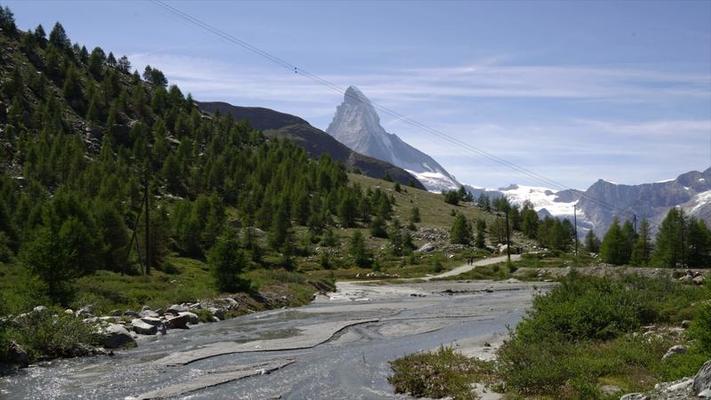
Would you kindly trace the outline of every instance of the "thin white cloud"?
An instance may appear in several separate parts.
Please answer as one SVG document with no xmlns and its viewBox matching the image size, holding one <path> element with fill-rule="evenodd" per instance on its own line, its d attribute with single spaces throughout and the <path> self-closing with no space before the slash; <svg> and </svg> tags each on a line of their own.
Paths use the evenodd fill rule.
<svg viewBox="0 0 711 400">
<path fill-rule="evenodd" d="M 478 65 L 435 68 L 424 68 L 348 74 L 324 74 L 320 76 L 342 88 L 354 83 L 383 105 L 448 100 L 455 98 L 539 98 L 628 100 L 645 102 L 673 96 L 711 98 L 711 74 L 683 74 L 644 69 L 564 66 L 517 66 L 497 65 L 493 60 Z M 136 65 L 151 64 L 163 69 L 170 79 L 179 83 L 196 93 L 232 95 L 238 92 L 242 97 L 272 101 L 282 101 L 297 94 L 301 101 L 321 101 L 336 94 L 333 90 L 293 73 L 270 65 L 257 69 L 189 57 L 150 53 L 131 55 Z"/>
<path fill-rule="evenodd" d="M 546 110 L 554 122 L 534 120 L 515 115 L 490 115 L 480 106 L 502 99 L 585 101 L 644 104 L 711 104 L 711 74 L 669 72 L 651 69 L 566 66 L 532 66 L 500 65 L 501 60 L 491 59 L 475 65 L 397 70 L 363 71 L 350 74 L 320 74 L 342 89 L 354 83 L 378 104 L 422 122 L 490 153 L 574 186 L 584 188 L 600 176 L 607 176 L 616 181 L 639 182 L 644 178 L 655 179 L 654 174 L 668 176 L 671 170 L 697 168 L 692 160 L 703 160 L 707 141 L 704 136 L 711 133 L 711 115 L 707 118 L 644 118 L 637 115 L 636 120 L 579 118 L 565 115 L 564 111 Z M 264 106 L 299 115 L 324 129 L 343 95 L 292 72 L 270 65 L 260 68 L 168 54 L 132 54 L 131 62 L 141 70 L 147 63 L 163 70 L 171 81 L 201 100 L 222 100 L 241 105 Z M 524 183 L 525 179 L 509 169 L 430 135 L 408 124 L 399 117 L 380 111 L 381 118 L 389 131 L 399 134 L 404 140 L 430 154 L 464 182 L 492 186 L 507 183 L 515 178 Z M 632 163 L 635 168 L 619 168 Z M 703 139 L 704 147 L 697 144 L 699 138 Z"/>
</svg>

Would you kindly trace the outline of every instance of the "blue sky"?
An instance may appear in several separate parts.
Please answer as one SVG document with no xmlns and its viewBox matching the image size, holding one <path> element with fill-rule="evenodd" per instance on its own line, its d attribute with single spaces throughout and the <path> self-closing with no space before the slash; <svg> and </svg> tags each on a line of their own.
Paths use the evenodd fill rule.
<svg viewBox="0 0 711 400">
<path fill-rule="evenodd" d="M 281 2 L 175 1 L 168 4 L 343 87 L 356 85 L 375 102 L 482 149 L 570 187 L 585 188 L 600 177 L 625 184 L 666 180 L 692 169 L 700 170 L 711 166 L 711 1 L 628 2 Z M 150 64 L 163 70 L 171 81 L 201 100 L 221 100 L 240 105 L 263 106 L 298 115 L 325 130 L 343 96 L 183 21 L 149 1 L 1 1 L 15 12 L 19 27 L 26 29 L 42 23 L 48 32 L 55 21 L 61 21 L 73 41 L 129 57 L 136 68 Z M 390 115 L 380 115 L 385 129 L 433 156 L 462 182 L 477 186 L 498 187 L 513 183 L 542 185 L 514 171 L 441 140 Z"/>
</svg>

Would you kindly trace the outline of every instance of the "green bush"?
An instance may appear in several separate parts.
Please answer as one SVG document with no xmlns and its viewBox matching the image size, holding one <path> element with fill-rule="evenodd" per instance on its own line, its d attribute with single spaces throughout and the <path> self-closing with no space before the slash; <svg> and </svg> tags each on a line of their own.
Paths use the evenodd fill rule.
<svg viewBox="0 0 711 400">
<path fill-rule="evenodd" d="M 560 399 L 596 399 L 605 397 L 597 390 L 602 379 L 610 380 L 628 392 L 649 390 L 656 382 L 673 380 L 692 375 L 709 355 L 693 349 L 688 353 L 661 360 L 662 356 L 671 345 L 679 343 L 669 338 L 649 340 L 636 333 L 641 325 L 674 323 L 689 314 L 700 301 L 708 296 L 708 289 L 684 285 L 667 278 L 652 278 L 633 276 L 616 279 L 579 276 L 573 273 L 547 294 L 536 298 L 530 312 L 511 334 L 511 338 L 498 350 L 498 369 L 509 390 L 524 396 L 548 396 Z M 689 333 L 705 352 L 711 345 L 711 306 L 703 305 Z"/>
<path fill-rule="evenodd" d="M 396 393 L 409 393 L 416 397 L 442 398 L 449 396 L 456 400 L 472 400 L 477 399 L 471 389 L 472 383 L 481 382 L 489 377 L 492 371 L 489 364 L 481 360 L 470 358 L 455 352 L 450 348 L 442 347 L 436 351 L 409 355 L 391 362 L 394 374 L 387 379 L 395 388 Z"/>
<path fill-rule="evenodd" d="M 689 330 L 689 336 L 696 341 L 699 351 L 707 355 L 711 355 L 711 303 L 704 303 L 699 310 L 697 315 L 692 325 Z"/>
<path fill-rule="evenodd" d="M 88 354 L 87 346 L 100 345 L 100 339 L 91 325 L 83 323 L 80 319 L 65 313 L 58 309 L 50 309 L 42 311 L 26 313 L 7 326 L 4 340 L 13 339 L 28 352 L 31 361 L 61 357 L 73 357 Z"/>
</svg>

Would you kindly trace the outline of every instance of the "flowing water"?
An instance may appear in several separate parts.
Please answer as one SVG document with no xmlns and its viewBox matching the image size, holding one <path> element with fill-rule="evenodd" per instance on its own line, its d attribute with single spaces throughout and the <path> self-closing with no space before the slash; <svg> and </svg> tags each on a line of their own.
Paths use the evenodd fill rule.
<svg viewBox="0 0 711 400">
<path fill-rule="evenodd" d="M 515 282 L 438 282 L 373 285 L 353 283 L 339 283 L 337 292 L 320 298 L 304 307 L 256 313 L 225 321 L 197 326 L 185 331 L 171 330 L 167 335 L 143 338 L 136 349 L 119 352 L 113 357 L 106 356 L 52 361 L 33 366 L 14 375 L 0 379 L 0 399 L 128 399 L 155 398 L 170 394 L 171 398 L 196 399 L 368 399 L 408 398 L 403 395 L 396 395 L 387 380 L 391 372 L 388 362 L 404 355 L 453 343 L 469 353 L 478 354 L 485 350 L 484 342 L 496 340 L 520 320 L 537 289 L 534 284 Z M 170 361 L 181 360 L 176 366 Z"/>
</svg>

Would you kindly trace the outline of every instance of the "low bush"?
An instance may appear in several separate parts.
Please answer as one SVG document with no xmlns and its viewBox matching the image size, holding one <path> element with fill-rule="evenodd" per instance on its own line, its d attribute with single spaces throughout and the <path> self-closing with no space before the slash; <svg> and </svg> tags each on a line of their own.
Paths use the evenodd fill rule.
<svg viewBox="0 0 711 400">
<path fill-rule="evenodd" d="M 491 364 L 480 360 L 467 357 L 455 352 L 452 348 L 443 347 L 436 351 L 409 355 L 391 362 L 394 373 L 388 380 L 395 388 L 396 393 L 408 393 L 416 397 L 444 398 L 448 396 L 456 400 L 472 400 L 477 399 L 471 389 L 471 383 L 488 381 L 492 373 Z"/>
<path fill-rule="evenodd" d="M 601 399 L 606 398 L 597 389 L 602 382 L 609 381 L 628 391 L 642 391 L 650 389 L 656 382 L 673 380 L 692 375 L 707 358 L 711 339 L 711 306 L 705 306 L 700 310 L 690 334 L 698 343 L 699 350 L 693 349 L 686 354 L 661 359 L 668 348 L 677 342 L 668 337 L 648 338 L 636 333 L 642 325 L 676 323 L 694 312 L 708 295 L 708 289 L 684 285 L 664 277 L 654 278 L 631 276 L 616 280 L 572 274 L 547 294 L 536 298 L 531 310 L 498 351 L 498 372 L 505 382 L 508 390 L 518 395 L 551 397 L 561 399 Z"/>
<path fill-rule="evenodd" d="M 83 323 L 80 319 L 65 313 L 58 309 L 49 309 L 42 311 L 34 311 L 22 315 L 5 324 L 5 341 L 14 340 L 28 353 L 31 362 L 43 359 L 48 359 L 60 357 L 72 357 L 89 354 L 91 346 L 100 344 L 100 339 L 91 325 Z"/>
</svg>

